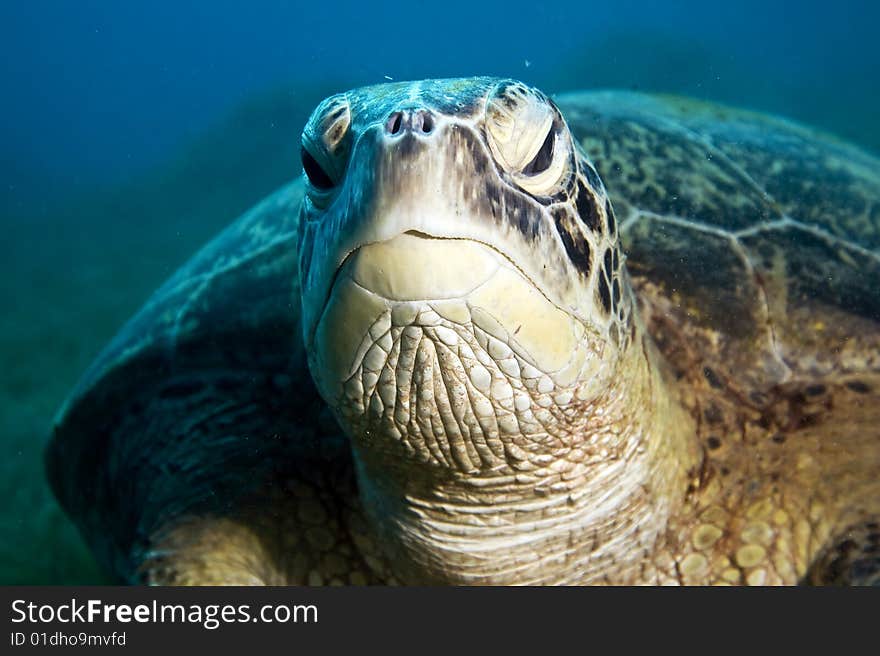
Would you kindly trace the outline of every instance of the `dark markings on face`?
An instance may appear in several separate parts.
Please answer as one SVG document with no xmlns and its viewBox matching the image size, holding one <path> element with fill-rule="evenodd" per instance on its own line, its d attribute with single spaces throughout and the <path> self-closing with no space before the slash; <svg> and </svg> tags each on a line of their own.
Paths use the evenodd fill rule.
<svg viewBox="0 0 880 656">
<path fill-rule="evenodd" d="M 605 207 L 606 217 L 607 229 L 609 236 L 614 237 L 617 227 L 616 223 L 616 219 L 611 205 L 610 200 L 606 199 Z"/>
<path fill-rule="evenodd" d="M 598 277 L 599 282 L 598 285 L 598 292 L 601 303 L 606 313 L 609 313 L 611 309 L 611 298 L 607 280 L 605 276 L 600 274 Z"/>
<path fill-rule="evenodd" d="M 473 171 L 479 178 L 483 178 L 491 163 L 486 156 L 485 152 L 477 141 L 473 138 L 469 132 L 464 132 L 453 125 L 453 138 L 457 140 L 456 147 L 461 147 L 467 150 L 473 165 Z"/>
<path fill-rule="evenodd" d="M 578 193 L 576 201 L 576 205 L 579 216 L 582 222 L 590 228 L 594 232 L 601 232 L 600 217 L 593 197 L 580 182 L 578 185 Z"/>
<path fill-rule="evenodd" d="M 506 208 L 507 214 L 506 219 L 522 233 L 533 237 L 537 234 L 539 221 L 535 214 L 535 208 L 522 196 L 518 194 L 510 194 L 507 199 Z"/>
<path fill-rule="evenodd" d="M 464 187 L 461 192 L 464 198 L 476 198 L 474 209 L 483 214 L 488 214 L 496 221 L 510 223 L 525 236 L 531 239 L 535 238 L 544 219 L 541 208 L 535 206 L 533 197 L 504 183 L 498 176 L 484 174 L 494 163 L 490 160 L 485 148 L 474 133 L 465 129 L 459 128 L 450 132 L 449 153 L 466 152 L 470 156 L 465 159 L 470 164 L 471 170 L 464 170 L 461 176 Z M 473 194 L 469 185 L 479 185 Z"/>
<path fill-rule="evenodd" d="M 488 184 L 485 191 L 485 200 L 493 218 L 498 219 L 501 209 L 501 190 L 497 184 Z"/>
<path fill-rule="evenodd" d="M 611 280 L 612 274 L 612 252 L 610 248 L 606 248 L 603 258 L 605 275 Z"/>
<path fill-rule="evenodd" d="M 587 277 L 591 268 L 591 253 L 589 244 L 583 236 L 568 211 L 563 208 L 557 208 L 553 213 L 556 229 L 562 241 L 570 260 L 578 271 Z"/>
<path fill-rule="evenodd" d="M 620 301 L 620 289 L 619 282 L 616 277 L 613 282 L 612 289 L 612 298 L 614 306 L 618 306 Z"/>
</svg>

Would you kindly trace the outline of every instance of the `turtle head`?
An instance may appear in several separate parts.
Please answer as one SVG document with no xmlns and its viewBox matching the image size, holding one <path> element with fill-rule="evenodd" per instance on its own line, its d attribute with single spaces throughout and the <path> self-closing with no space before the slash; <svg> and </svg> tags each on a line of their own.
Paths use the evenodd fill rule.
<svg viewBox="0 0 880 656">
<path fill-rule="evenodd" d="M 329 97 L 317 107 L 302 133 L 302 160 L 307 185 L 300 226 L 300 267 L 304 333 L 310 368 L 320 391 L 360 450 L 396 455 L 460 472 L 485 471 L 528 456 L 530 438 L 539 441 L 548 424 L 575 414 L 574 405 L 590 402 L 606 388 L 630 336 L 631 302 L 623 275 L 614 216 L 601 180 L 572 137 L 561 113 L 546 95 L 522 83 L 490 77 L 388 84 L 360 89 Z"/>
</svg>

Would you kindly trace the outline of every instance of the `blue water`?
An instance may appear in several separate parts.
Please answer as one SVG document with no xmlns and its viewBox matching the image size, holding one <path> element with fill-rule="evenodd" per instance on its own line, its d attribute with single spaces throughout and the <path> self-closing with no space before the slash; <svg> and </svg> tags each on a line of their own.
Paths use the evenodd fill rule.
<svg viewBox="0 0 880 656">
<path fill-rule="evenodd" d="M 4 3 L 0 11 L 0 63 L 5 99 L 2 106 L 3 179 L 29 193 L 46 193 L 41 184 L 50 181 L 54 190 L 116 180 L 162 163 L 175 151 L 252 94 L 270 88 L 320 80 L 348 84 L 376 83 L 388 77 L 399 79 L 476 74 L 511 75 L 555 87 L 620 86 L 695 93 L 777 111 L 825 125 L 858 140 L 858 128 L 880 115 L 877 87 L 880 57 L 876 44 L 880 4 L 866 0 L 782 2 L 747 0 L 734 3 L 617 1 L 613 2 L 417 1 L 374 5 L 346 0 L 329 3 L 261 2 L 120 2 L 92 0 L 73 2 L 36 0 L 28 3 Z"/>
<path fill-rule="evenodd" d="M 60 582 L 101 580 L 90 558 L 54 504 L 43 482 L 40 455 L 52 414 L 97 351 L 156 286 L 198 246 L 243 209 L 298 172 L 298 131 L 315 102 L 328 92 L 388 80 L 481 74 L 518 77 L 552 92 L 578 88 L 615 87 L 681 93 L 786 115 L 880 152 L 880 50 L 877 46 L 880 2 L 864 0 L 780 2 L 749 0 L 728 3 L 616 0 L 612 2 L 420 1 L 369 4 L 349 1 L 298 3 L 294 2 L 35 0 L 0 3 L 0 178 L 0 226 L 5 232 L 0 248 L 0 446 L 0 497 L 10 501 L 0 519 L 0 582 Z"/>
</svg>

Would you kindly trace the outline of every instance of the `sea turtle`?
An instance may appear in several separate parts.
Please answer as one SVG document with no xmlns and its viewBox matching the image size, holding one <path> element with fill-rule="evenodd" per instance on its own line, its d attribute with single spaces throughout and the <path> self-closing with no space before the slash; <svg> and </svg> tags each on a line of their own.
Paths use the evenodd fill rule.
<svg viewBox="0 0 880 656">
<path fill-rule="evenodd" d="M 47 454 L 48 474 L 56 495 L 106 567 L 124 581 L 158 583 L 765 584 L 878 582 L 880 573 L 880 161 L 856 148 L 781 119 L 692 100 L 630 92 L 586 92 L 550 97 L 516 80 L 471 78 L 387 84 L 336 94 L 318 105 L 302 133 L 303 180 L 288 184 L 233 224 L 165 283 L 100 356 L 59 413 Z"/>
</svg>

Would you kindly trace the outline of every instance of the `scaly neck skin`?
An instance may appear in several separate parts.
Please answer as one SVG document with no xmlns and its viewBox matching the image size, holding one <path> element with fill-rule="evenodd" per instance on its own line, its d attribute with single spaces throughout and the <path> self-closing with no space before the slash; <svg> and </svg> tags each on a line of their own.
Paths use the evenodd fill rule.
<svg viewBox="0 0 880 656">
<path fill-rule="evenodd" d="M 458 473 L 417 462 L 402 449 L 377 448 L 377 444 L 400 444 L 399 439 L 385 440 L 375 433 L 354 441 L 362 500 L 400 578 L 411 583 L 512 584 L 638 583 L 652 581 L 651 560 L 662 547 L 664 529 L 683 503 L 689 470 L 698 463 L 699 454 L 691 417 L 682 409 L 669 382 L 661 378 L 653 349 L 638 333 L 604 392 L 591 401 L 573 400 L 514 451 L 519 457 L 478 473 Z"/>
</svg>

